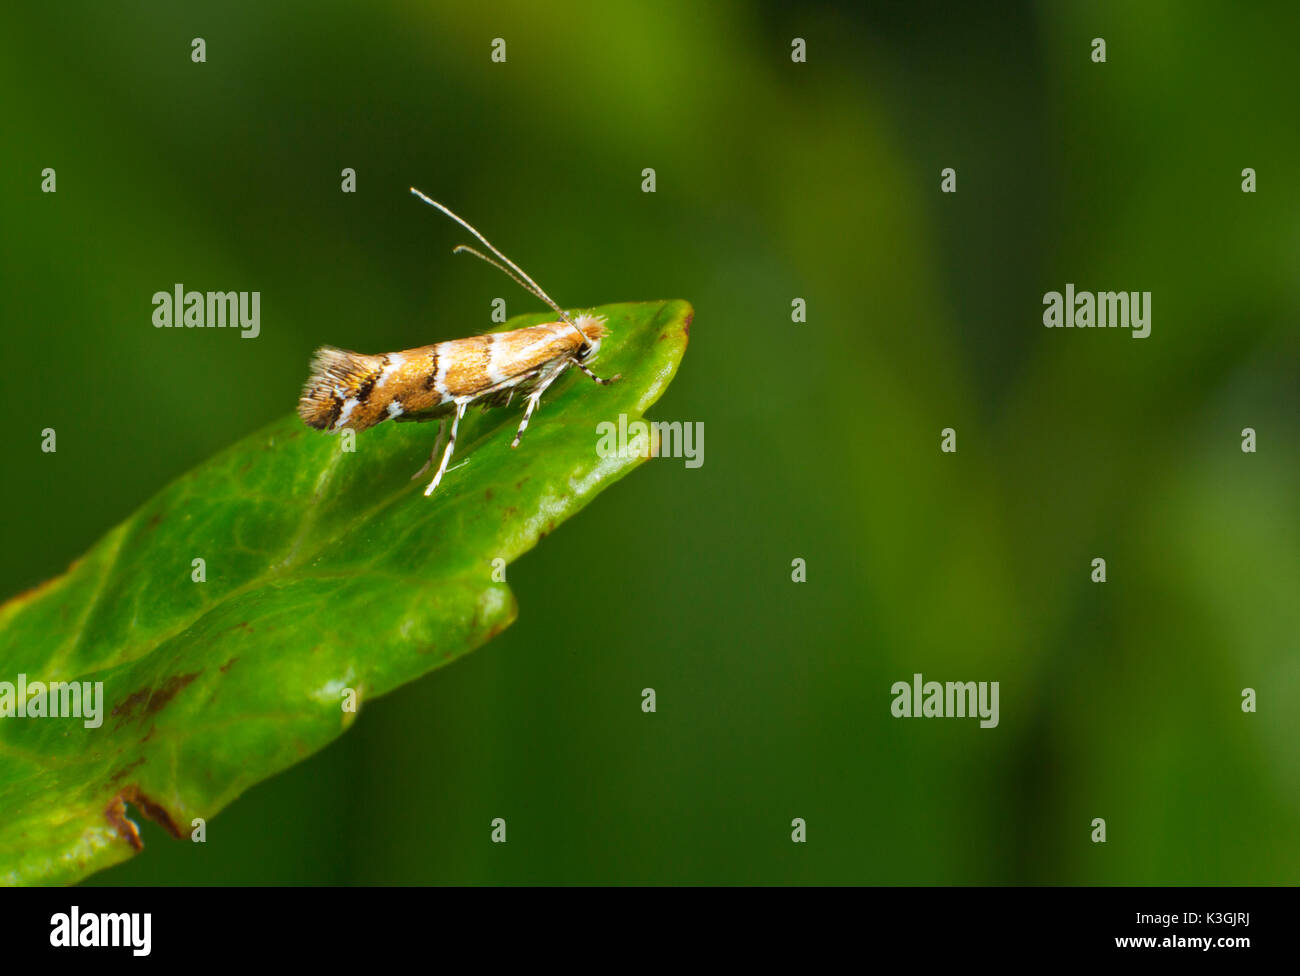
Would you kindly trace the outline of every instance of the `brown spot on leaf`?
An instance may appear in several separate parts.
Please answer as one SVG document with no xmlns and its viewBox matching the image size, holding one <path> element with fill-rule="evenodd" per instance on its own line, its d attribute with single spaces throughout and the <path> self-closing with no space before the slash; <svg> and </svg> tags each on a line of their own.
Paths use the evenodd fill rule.
<svg viewBox="0 0 1300 976">
<path fill-rule="evenodd" d="M 110 714 L 114 716 L 122 715 L 122 722 L 130 717 L 137 707 L 149 697 L 149 689 L 142 689 L 128 695 L 124 700 L 113 708 Z"/>
<path fill-rule="evenodd" d="M 142 814 L 160 825 L 178 840 L 184 836 L 172 817 L 164 807 L 147 796 L 137 784 L 131 784 L 115 795 L 109 803 L 105 811 L 105 816 L 118 835 L 124 840 L 137 852 L 144 848 L 137 827 L 126 815 L 125 804 L 130 803 L 138 808 Z"/>
<path fill-rule="evenodd" d="M 120 793 L 112 799 L 105 811 L 106 819 L 115 832 L 137 852 L 144 848 L 135 824 L 125 816 L 125 804 Z"/>
<path fill-rule="evenodd" d="M 118 770 L 109 777 L 109 782 L 115 783 L 129 774 L 132 769 L 142 764 L 146 761 L 146 757 L 140 757 Z"/>
<path fill-rule="evenodd" d="M 239 658 L 237 656 L 231 658 L 224 664 L 219 667 L 219 671 L 223 673 L 227 672 L 229 669 Z"/>
<path fill-rule="evenodd" d="M 694 311 L 692 310 L 684 319 L 682 329 L 683 335 L 689 338 L 691 325 L 694 317 Z"/>
<path fill-rule="evenodd" d="M 170 702 L 173 697 L 182 690 L 200 674 L 201 670 L 193 673 L 169 676 L 163 683 L 161 687 L 140 689 L 130 694 L 112 710 L 111 715 L 121 717 L 115 728 L 120 728 L 122 724 L 133 717 L 139 707 L 143 704 L 145 715 L 155 715 Z"/>
<path fill-rule="evenodd" d="M 147 524 L 148 529 L 154 529 L 163 519 L 163 512 L 155 512 L 150 518 Z"/>
<path fill-rule="evenodd" d="M 156 714 L 169 703 L 172 698 L 196 678 L 202 672 L 195 672 L 187 674 L 170 676 L 161 688 L 153 693 L 146 704 L 146 711 L 150 714 Z"/>
</svg>

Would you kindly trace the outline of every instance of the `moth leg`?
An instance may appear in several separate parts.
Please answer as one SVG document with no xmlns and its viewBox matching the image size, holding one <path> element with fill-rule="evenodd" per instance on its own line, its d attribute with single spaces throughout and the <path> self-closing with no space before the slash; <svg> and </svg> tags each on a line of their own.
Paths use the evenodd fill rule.
<svg viewBox="0 0 1300 976">
<path fill-rule="evenodd" d="M 457 402 L 456 411 L 452 420 L 450 435 L 436 473 L 424 492 L 425 497 L 430 496 L 436 489 L 446 469 L 454 449 L 459 423 L 464 415 L 467 406 L 466 402 Z"/>
<path fill-rule="evenodd" d="M 517 447 L 544 392 L 563 372 L 569 363 L 574 361 L 568 360 L 548 375 L 543 375 L 539 380 L 536 387 L 528 394 L 526 408 L 518 430 L 511 444 L 512 449 Z"/>
<path fill-rule="evenodd" d="M 485 412 L 494 407 L 508 407 L 512 401 L 515 390 L 511 388 L 509 389 L 500 391 L 491 396 L 487 396 L 482 399 L 482 411 Z"/>
<path fill-rule="evenodd" d="M 602 385 L 608 385 L 616 381 L 621 378 L 621 374 L 616 374 L 615 376 L 607 378 L 602 378 L 598 376 L 582 363 L 575 360 L 571 361 L 583 372 L 595 382 Z"/>
<path fill-rule="evenodd" d="M 411 480 L 415 480 L 421 477 L 429 468 L 443 446 L 446 433 L 446 418 L 439 419 L 439 430 L 435 444 L 429 457 L 421 468 L 412 476 Z"/>
</svg>

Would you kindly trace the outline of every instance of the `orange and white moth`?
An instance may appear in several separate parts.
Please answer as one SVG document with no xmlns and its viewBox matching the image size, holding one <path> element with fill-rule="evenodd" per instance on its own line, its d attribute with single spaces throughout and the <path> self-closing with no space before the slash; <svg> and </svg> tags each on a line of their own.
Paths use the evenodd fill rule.
<svg viewBox="0 0 1300 976">
<path fill-rule="evenodd" d="M 599 384 L 613 383 L 619 376 L 603 379 L 588 368 L 608 332 L 604 318 L 583 314 L 571 317 L 554 302 L 531 277 L 501 253 L 478 230 L 443 205 L 412 187 L 410 192 L 464 226 L 499 262 L 467 245 L 458 245 L 452 253 L 467 252 L 493 265 L 552 308 L 560 319 L 541 325 L 447 341 L 374 356 L 326 346 L 317 349 L 311 365 L 312 372 L 299 401 L 298 414 L 309 427 L 334 433 L 344 429 L 360 431 L 388 419 L 399 421 L 440 420 L 438 438 L 428 461 L 412 478 L 420 478 L 442 451 L 436 472 L 423 493 L 428 497 L 439 486 L 453 452 L 459 424 L 470 404 L 481 404 L 484 408 L 508 405 L 516 393 L 527 396 L 524 414 L 511 446 L 516 448 L 542 395 L 570 366 L 576 366 Z M 451 420 L 449 438 L 445 427 L 448 416 Z"/>
</svg>

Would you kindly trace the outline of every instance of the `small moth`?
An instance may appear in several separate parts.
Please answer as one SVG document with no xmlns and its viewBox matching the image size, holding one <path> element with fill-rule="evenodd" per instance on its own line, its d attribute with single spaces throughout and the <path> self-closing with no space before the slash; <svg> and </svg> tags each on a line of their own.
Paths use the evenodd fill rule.
<svg viewBox="0 0 1300 976">
<path fill-rule="evenodd" d="M 572 365 L 604 386 L 621 377 L 599 378 L 587 366 L 598 354 L 602 338 L 608 334 L 604 318 L 580 313 L 573 318 L 556 304 L 531 277 L 493 246 L 478 230 L 442 204 L 411 187 L 411 192 L 467 229 L 498 261 L 467 245 L 458 245 L 452 253 L 466 252 L 496 267 L 554 310 L 559 320 L 531 327 L 452 340 L 386 354 L 366 355 L 325 345 L 314 352 L 310 376 L 299 399 L 298 414 L 309 427 L 330 432 L 365 429 L 390 418 L 396 421 L 440 420 L 438 437 L 429 459 L 412 479 L 422 476 L 442 452 L 436 471 L 423 493 L 427 497 L 436 490 L 452 456 L 460 422 L 469 406 L 480 403 L 483 408 L 508 405 L 516 393 L 527 396 L 523 416 L 511 446 L 517 448 L 544 391 Z M 452 419 L 447 437 L 447 418 Z"/>
</svg>

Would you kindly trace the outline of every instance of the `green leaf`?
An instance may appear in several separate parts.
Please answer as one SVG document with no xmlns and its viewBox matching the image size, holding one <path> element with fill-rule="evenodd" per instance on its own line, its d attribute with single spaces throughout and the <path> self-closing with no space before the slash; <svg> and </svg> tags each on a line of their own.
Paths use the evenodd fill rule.
<svg viewBox="0 0 1300 976">
<path fill-rule="evenodd" d="M 623 374 L 620 382 L 602 388 L 573 369 L 547 393 L 518 449 L 508 447 L 520 417 L 519 409 L 472 410 L 462 425 L 452 466 L 435 495 L 426 499 L 412 475 L 431 451 L 437 424 L 383 424 L 357 434 L 355 453 L 342 452 L 340 438 L 307 429 L 295 415 L 274 423 L 178 479 L 107 535 L 65 574 L 0 606 L 0 682 L 103 682 L 102 725 L 88 729 L 80 718 L 0 718 L 0 879 L 11 884 L 69 882 L 130 857 L 140 841 L 122 806 L 128 802 L 178 836 L 188 836 L 193 817 L 210 818 L 246 789 L 324 747 L 355 720 L 342 706 L 343 690 L 355 689 L 359 702 L 385 693 L 478 647 L 513 622 L 518 608 L 509 586 L 493 581 L 493 559 L 514 560 L 645 458 L 597 456 L 597 423 L 640 418 L 671 381 L 686 345 L 693 309 L 681 301 L 604 306 L 609 328 L 596 369 L 604 375 Z M 192 581 L 192 560 L 205 560 L 206 582 Z M 547 315 L 514 318 L 505 329 L 537 324 Z"/>
</svg>

